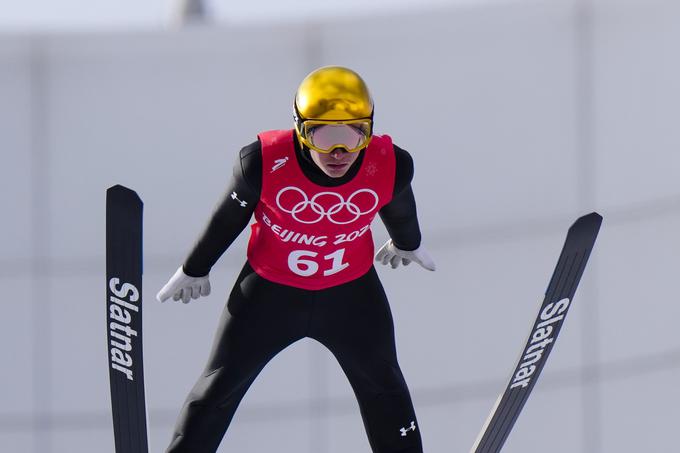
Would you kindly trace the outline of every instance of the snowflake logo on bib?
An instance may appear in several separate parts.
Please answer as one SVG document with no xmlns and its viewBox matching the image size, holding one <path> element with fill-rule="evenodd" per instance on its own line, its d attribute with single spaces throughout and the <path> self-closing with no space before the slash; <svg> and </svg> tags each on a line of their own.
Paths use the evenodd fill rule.
<svg viewBox="0 0 680 453">
<path fill-rule="evenodd" d="M 377 173 L 378 169 L 376 164 L 373 162 L 371 162 L 366 168 L 366 173 L 370 176 L 372 177 L 373 176 Z"/>
</svg>

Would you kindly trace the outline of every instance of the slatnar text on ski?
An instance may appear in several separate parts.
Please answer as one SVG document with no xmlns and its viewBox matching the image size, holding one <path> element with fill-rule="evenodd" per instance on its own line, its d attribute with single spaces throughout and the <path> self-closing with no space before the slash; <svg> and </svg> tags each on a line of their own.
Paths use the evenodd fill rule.
<svg viewBox="0 0 680 453">
<path fill-rule="evenodd" d="M 540 361 L 543 355 L 545 348 L 554 341 L 553 332 L 553 324 L 560 322 L 565 317 L 561 314 L 567 310 L 570 302 L 568 298 L 564 298 L 556 303 L 547 304 L 540 314 L 541 322 L 537 324 L 531 335 L 530 344 L 525 351 L 521 362 L 517 368 L 511 387 L 512 389 L 520 387 L 524 388 L 529 384 L 534 373 L 537 367 L 536 363 Z"/>
<path fill-rule="evenodd" d="M 113 369 L 124 373 L 129 380 L 134 380 L 132 367 L 133 361 L 130 353 L 133 347 L 133 342 L 132 337 L 137 337 L 137 332 L 130 327 L 134 314 L 139 312 L 138 306 L 132 303 L 139 301 L 139 291 L 135 286 L 129 283 L 124 283 L 119 286 L 120 280 L 112 277 L 109 281 L 109 289 L 114 294 L 110 296 L 109 315 L 110 343 L 111 365 Z"/>
</svg>

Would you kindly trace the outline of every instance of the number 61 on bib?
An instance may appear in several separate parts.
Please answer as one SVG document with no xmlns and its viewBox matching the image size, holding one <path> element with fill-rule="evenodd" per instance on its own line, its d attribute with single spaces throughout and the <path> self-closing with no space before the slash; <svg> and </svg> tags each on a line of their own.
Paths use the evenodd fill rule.
<svg viewBox="0 0 680 453">
<path fill-rule="evenodd" d="M 318 252 L 303 250 L 295 250 L 290 253 L 288 257 L 288 263 L 289 269 L 297 275 L 304 277 L 308 277 L 318 273 L 320 266 L 317 260 L 309 259 L 318 257 Z M 349 267 L 349 263 L 343 262 L 345 249 L 343 248 L 322 257 L 326 261 L 330 261 L 330 268 L 323 270 L 323 276 L 329 276 L 335 274 Z"/>
</svg>

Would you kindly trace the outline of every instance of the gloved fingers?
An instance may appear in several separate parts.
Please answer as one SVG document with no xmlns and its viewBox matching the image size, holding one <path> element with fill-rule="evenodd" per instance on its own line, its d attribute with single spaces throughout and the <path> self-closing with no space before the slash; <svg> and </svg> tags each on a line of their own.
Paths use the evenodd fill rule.
<svg viewBox="0 0 680 453">
<path fill-rule="evenodd" d="M 157 293 L 156 298 L 159 302 L 165 302 L 172 294 L 168 289 L 167 287 L 164 287 Z"/>
<path fill-rule="evenodd" d="M 209 280 L 206 280 L 200 287 L 200 295 L 203 296 L 207 296 L 210 294 L 211 290 L 210 284 Z"/>
<path fill-rule="evenodd" d="M 186 287 L 182 289 L 182 296 L 181 294 L 182 302 L 185 303 L 185 304 L 189 302 L 191 298 L 191 289 L 190 287 Z"/>
<path fill-rule="evenodd" d="M 191 289 L 191 295 L 192 299 L 198 299 L 200 296 L 200 285 L 196 284 L 194 284 Z"/>
<path fill-rule="evenodd" d="M 391 258 L 390 263 L 392 268 L 395 269 L 399 266 L 399 262 L 400 263 L 402 258 L 400 256 L 396 255 L 395 255 Z"/>
<path fill-rule="evenodd" d="M 402 257 L 402 262 L 404 266 L 406 266 L 410 264 L 411 263 L 411 259 L 403 258 Z"/>
<path fill-rule="evenodd" d="M 389 253 L 387 254 L 385 254 L 382 259 L 382 263 L 383 265 L 387 265 L 394 256 L 396 256 L 396 255 Z"/>
<path fill-rule="evenodd" d="M 161 289 L 156 296 L 157 300 L 161 302 L 165 301 L 171 297 L 175 300 L 179 300 L 181 293 L 182 288 L 187 278 L 183 271 L 183 267 L 181 265 L 169 280 Z"/>
<path fill-rule="evenodd" d="M 428 257 L 426 258 L 429 258 L 423 261 L 423 266 L 427 269 L 431 271 L 435 271 L 436 270 L 436 266 L 433 260 Z"/>
<path fill-rule="evenodd" d="M 375 256 L 375 261 L 382 261 L 383 258 L 385 254 L 384 245 L 383 248 L 379 249 Z"/>
<path fill-rule="evenodd" d="M 376 255 L 375 260 L 378 261 L 383 261 L 385 255 L 389 254 L 389 250 L 390 241 L 388 240 L 379 250 Z M 383 264 L 385 264 L 384 261 Z"/>
<path fill-rule="evenodd" d="M 167 282 L 159 292 L 156 297 L 160 302 L 164 302 L 172 296 L 179 291 L 178 286 L 172 279 Z"/>
<path fill-rule="evenodd" d="M 436 266 L 434 262 L 427 252 L 423 250 L 419 250 L 415 255 L 415 257 L 421 266 L 431 271 L 436 271 Z"/>
</svg>

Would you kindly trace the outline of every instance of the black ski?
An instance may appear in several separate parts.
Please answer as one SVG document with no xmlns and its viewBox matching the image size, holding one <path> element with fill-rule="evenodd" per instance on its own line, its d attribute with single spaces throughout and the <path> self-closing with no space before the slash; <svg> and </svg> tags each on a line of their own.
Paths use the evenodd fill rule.
<svg viewBox="0 0 680 453">
<path fill-rule="evenodd" d="M 504 393 L 500 395 L 470 452 L 475 453 L 499 453 L 530 394 L 546 362 L 561 328 L 595 242 L 602 220 L 600 215 L 594 212 L 578 219 L 570 228 L 558 262 L 546 291 L 544 299 L 528 339 Z"/>
<path fill-rule="evenodd" d="M 144 383 L 142 345 L 142 220 L 143 203 L 136 192 L 117 184 L 107 190 L 106 213 L 106 289 L 107 346 L 115 445 L 115 453 L 148 453 L 147 424 Z"/>
</svg>

